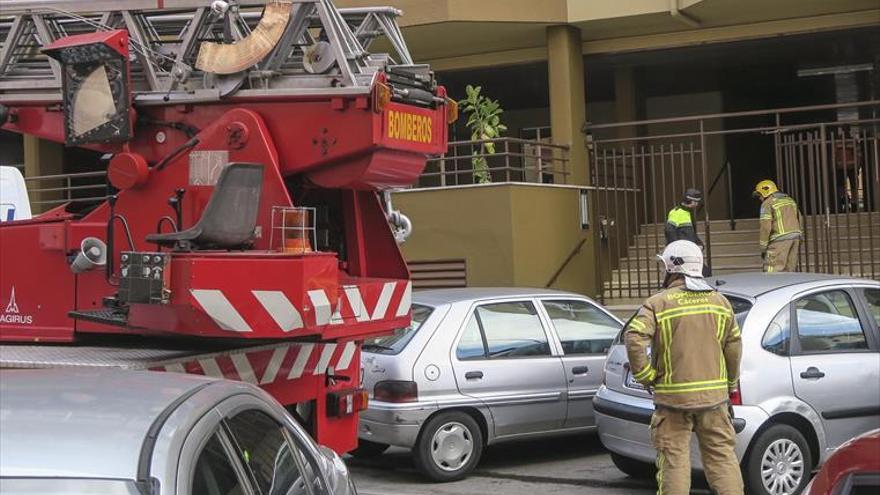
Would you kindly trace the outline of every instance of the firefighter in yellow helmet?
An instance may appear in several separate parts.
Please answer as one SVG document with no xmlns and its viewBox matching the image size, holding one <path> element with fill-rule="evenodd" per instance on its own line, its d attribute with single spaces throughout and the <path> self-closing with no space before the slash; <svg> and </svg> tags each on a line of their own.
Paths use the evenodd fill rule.
<svg viewBox="0 0 880 495">
<path fill-rule="evenodd" d="M 763 267 L 764 272 L 788 272 L 795 271 L 797 267 L 798 251 L 802 237 L 801 216 L 796 203 L 791 197 L 779 191 L 775 183 L 770 180 L 762 180 L 756 186 L 753 196 L 762 201 L 760 209 L 760 246 L 762 251 Z"/>
<path fill-rule="evenodd" d="M 660 255 L 666 271 L 665 289 L 648 299 L 623 330 L 632 377 L 653 391 L 655 409 L 650 425 L 652 443 L 657 452 L 657 471 L 658 495 L 683 495 L 689 493 L 691 476 L 690 453 L 691 432 L 696 433 L 705 474 L 712 489 L 719 495 L 743 495 L 743 483 L 739 465 L 734 450 L 736 439 L 729 406 L 729 394 L 737 388 L 741 355 L 741 336 L 730 302 L 702 279 L 703 258 L 701 249 L 692 242 L 681 240 L 669 244 Z"/>
</svg>

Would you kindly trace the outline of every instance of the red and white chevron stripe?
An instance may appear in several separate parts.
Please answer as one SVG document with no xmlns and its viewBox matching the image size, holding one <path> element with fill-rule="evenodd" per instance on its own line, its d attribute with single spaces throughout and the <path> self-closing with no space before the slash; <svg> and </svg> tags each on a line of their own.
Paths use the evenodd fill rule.
<svg viewBox="0 0 880 495">
<path fill-rule="evenodd" d="M 335 307 L 324 289 L 307 290 L 307 298 L 299 308 L 283 290 L 251 290 L 253 300 L 234 303 L 223 291 L 214 289 L 190 289 L 196 303 L 221 329 L 232 332 L 253 332 L 253 319 L 262 317 L 251 309 L 255 300 L 282 332 L 287 333 L 308 327 L 318 327 L 328 325 L 354 324 L 401 317 L 407 315 L 410 310 L 412 299 L 412 284 L 408 281 L 391 281 L 387 282 L 342 286 Z M 243 304 L 246 308 L 237 308 L 237 304 Z"/>
<path fill-rule="evenodd" d="M 312 375 L 323 375 L 331 365 L 336 372 L 349 370 L 357 347 L 355 341 L 342 344 L 330 343 L 305 343 L 275 344 L 233 351 L 202 355 L 163 363 L 149 370 L 195 374 L 241 381 L 257 385 L 265 385 L 284 380 L 293 380 Z"/>
</svg>

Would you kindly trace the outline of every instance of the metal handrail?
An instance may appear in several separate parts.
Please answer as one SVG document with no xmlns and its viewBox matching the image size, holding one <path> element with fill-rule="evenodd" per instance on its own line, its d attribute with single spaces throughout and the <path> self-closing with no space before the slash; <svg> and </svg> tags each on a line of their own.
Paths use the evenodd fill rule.
<svg viewBox="0 0 880 495">
<path fill-rule="evenodd" d="M 89 177 L 100 177 L 108 175 L 106 171 L 94 171 L 92 172 L 87 172 L 64 174 L 59 174 L 39 176 L 28 176 L 24 177 L 24 181 L 52 180 L 53 179 L 65 179 Z"/>
<path fill-rule="evenodd" d="M 724 164 L 714 178 L 706 194 L 706 198 L 708 198 L 714 190 L 722 174 L 726 173 L 726 180 L 728 196 L 728 212 L 729 222 L 732 230 L 736 230 L 736 221 L 734 217 L 734 212 L 732 178 L 730 162 L 726 160 Z"/>
<path fill-rule="evenodd" d="M 56 205 L 73 202 L 85 202 L 102 201 L 106 199 L 107 195 L 100 195 L 102 190 L 106 191 L 107 186 L 106 179 L 97 183 L 74 185 L 74 180 L 89 179 L 101 179 L 106 178 L 107 174 L 106 170 L 96 171 L 24 177 L 25 182 L 30 184 L 28 188 L 32 205 Z M 77 197 L 73 196 L 73 191 L 87 191 L 88 197 Z M 44 182 L 55 183 L 50 187 L 33 187 Z M 49 199 L 45 198 L 41 195 L 48 193 Z M 57 185 L 59 181 L 63 183 L 59 186 Z"/>
<path fill-rule="evenodd" d="M 495 171 L 521 171 L 532 170 L 536 172 L 551 173 L 561 175 L 565 177 L 569 176 L 569 172 L 549 172 L 545 169 L 534 167 L 516 167 L 504 166 L 502 167 L 489 167 L 483 170 L 490 172 Z M 427 172 L 422 174 L 421 177 L 438 177 L 444 175 L 460 175 L 473 174 L 474 170 L 454 170 L 456 171 L 433 172 Z"/>
<path fill-rule="evenodd" d="M 671 117 L 633 121 L 598 124 L 587 123 L 583 128 L 588 129 L 606 129 L 635 126 L 669 123 L 694 122 L 704 120 L 708 120 L 766 115 L 771 116 L 779 114 L 786 114 L 812 111 L 880 105 L 880 100 L 869 100 L 865 101 L 792 107 L 721 113 L 676 117 Z"/>
<path fill-rule="evenodd" d="M 569 151 L 570 146 L 551 143 L 547 143 L 540 141 L 509 137 L 501 137 L 499 138 L 493 138 L 478 140 L 470 140 L 452 141 L 448 142 L 448 146 L 451 147 L 460 145 L 477 144 L 500 142 L 504 142 L 537 145 Z"/>
<path fill-rule="evenodd" d="M 419 177 L 423 179 L 440 179 L 439 187 L 447 187 L 451 185 L 461 185 L 458 181 L 466 176 L 481 173 L 473 168 L 473 162 L 478 159 L 485 159 L 487 167 L 482 172 L 496 175 L 503 174 L 501 178 L 504 182 L 542 182 L 547 175 L 565 184 L 570 173 L 568 169 L 570 160 L 568 156 L 569 146 L 511 137 L 500 137 L 487 139 L 453 141 L 448 144 L 447 153 L 429 158 L 427 162 L 427 166 L 437 166 L 439 170 L 426 171 Z M 523 152 L 526 145 L 536 148 L 537 154 Z M 488 153 L 484 147 L 489 144 L 494 144 L 496 152 Z M 436 187 L 439 185 L 421 183 L 415 187 Z M 534 178 L 526 177 L 525 173 L 534 173 L 538 175 Z M 453 180 L 455 184 L 447 184 L 446 177 Z M 524 174 L 520 179 L 515 174 Z"/>
</svg>

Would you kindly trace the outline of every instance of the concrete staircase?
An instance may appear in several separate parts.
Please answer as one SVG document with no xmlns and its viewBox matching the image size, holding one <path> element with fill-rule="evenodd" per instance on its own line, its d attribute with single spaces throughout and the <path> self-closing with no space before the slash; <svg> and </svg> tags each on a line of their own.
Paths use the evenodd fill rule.
<svg viewBox="0 0 880 495">
<path fill-rule="evenodd" d="M 829 216 L 809 216 L 805 218 L 809 257 L 801 257 L 802 269 L 814 272 L 826 272 L 865 277 L 880 276 L 880 213 L 849 213 Z M 662 224 L 643 224 L 609 279 L 604 282 L 603 293 L 605 305 L 621 318 L 628 318 L 648 294 L 658 290 L 661 280 L 661 267 L 655 256 L 665 244 Z M 738 219 L 734 231 L 727 220 L 711 221 L 711 251 L 713 275 L 762 270 L 759 243 L 758 219 Z M 698 227 L 701 238 L 706 242 L 704 222 L 700 222 Z M 825 222 L 830 222 L 830 236 L 825 228 Z M 830 267 L 828 262 L 829 242 L 831 257 Z"/>
</svg>

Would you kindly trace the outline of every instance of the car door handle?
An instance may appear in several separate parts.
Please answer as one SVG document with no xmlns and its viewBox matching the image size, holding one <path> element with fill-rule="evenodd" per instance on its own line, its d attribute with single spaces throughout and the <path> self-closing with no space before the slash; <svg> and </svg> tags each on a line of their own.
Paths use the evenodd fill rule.
<svg viewBox="0 0 880 495">
<path fill-rule="evenodd" d="M 483 377 L 483 372 L 481 371 L 470 371 L 465 373 L 465 378 L 468 380 L 473 380 L 482 379 Z"/>
<path fill-rule="evenodd" d="M 807 368 L 807 370 L 800 373 L 800 377 L 804 379 L 817 379 L 825 377 L 825 373 L 820 371 L 818 368 L 812 366 Z"/>
<path fill-rule="evenodd" d="M 571 369 L 572 374 L 575 375 L 582 375 L 586 374 L 590 371 L 589 370 L 588 366 L 576 366 Z"/>
</svg>

